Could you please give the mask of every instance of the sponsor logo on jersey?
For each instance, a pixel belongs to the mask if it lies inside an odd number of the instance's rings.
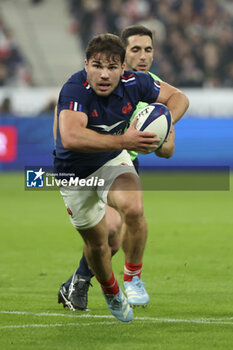
[[[107,125],[91,125],[91,126],[96,128],[100,128],[107,132],[111,131],[112,130],[118,126],[119,125],[125,122],[124,120],[122,121],[120,121],[114,124],[109,126]]]
[[[127,102],[127,105],[123,106],[122,111],[123,114],[126,114],[131,112],[132,110],[132,106],[130,102]]]
[[[99,116],[97,111],[95,108],[90,115],[92,117],[98,117]]]

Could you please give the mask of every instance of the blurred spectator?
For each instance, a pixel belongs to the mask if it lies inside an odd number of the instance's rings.
[[[232,2],[227,0],[121,0],[117,1],[111,0],[107,1],[103,0],[69,0],[69,5],[74,30],[72,32],[79,35],[85,48],[89,39],[100,32],[111,32],[119,35],[125,26],[141,23],[151,29],[155,35],[155,56],[152,69],[164,80],[177,86],[204,87],[233,87],[232,67],[233,47],[233,27]]]
[[[104,14],[104,9],[103,4],[101,0],[70,0],[70,11],[72,15],[71,32],[79,34],[82,42],[83,50],[85,50],[87,44],[91,38],[95,35],[99,33],[105,32],[107,31],[106,24],[106,17]]]
[[[5,97],[2,102],[1,106],[0,107],[0,115],[12,114],[13,110],[12,112],[12,106],[10,97]]]
[[[7,66],[0,61],[0,87],[7,85],[7,84],[8,74],[9,76]]]
[[[28,63],[23,56],[22,52],[18,46],[15,42],[11,32],[6,26],[1,17],[0,18],[0,86],[23,86],[32,85],[32,75],[30,67]]]
[[[33,4],[38,4],[43,2],[43,0],[31,0],[29,1]]]
[[[39,115],[50,114],[53,116],[54,114],[55,107],[57,103],[57,99],[56,98],[52,96],[52,98],[51,96],[47,103],[44,107],[39,114]]]

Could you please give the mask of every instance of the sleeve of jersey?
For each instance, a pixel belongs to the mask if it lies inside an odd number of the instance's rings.
[[[160,82],[156,80],[154,80],[152,76],[149,74],[142,73],[138,73],[137,75],[138,79],[138,86],[139,90],[140,100],[141,101],[149,103],[152,103],[156,101],[158,97],[160,90]]]
[[[82,112],[88,114],[88,98],[87,93],[84,88],[80,85],[66,83],[63,87],[60,93],[58,102],[58,106],[59,112],[62,110],[69,110]]]

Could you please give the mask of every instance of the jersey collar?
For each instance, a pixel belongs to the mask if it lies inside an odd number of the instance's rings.
[[[112,92],[113,94],[118,96],[122,98],[123,96],[123,88],[121,80],[121,77],[120,80],[117,86],[113,92]]]

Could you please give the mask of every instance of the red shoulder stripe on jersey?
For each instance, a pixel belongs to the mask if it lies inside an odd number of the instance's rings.
[[[87,86],[88,85],[88,81],[86,80],[83,84],[83,86]]]
[[[127,77],[122,75],[121,78],[128,79],[132,77],[133,75],[134,77],[134,73],[133,73],[128,76]]]

